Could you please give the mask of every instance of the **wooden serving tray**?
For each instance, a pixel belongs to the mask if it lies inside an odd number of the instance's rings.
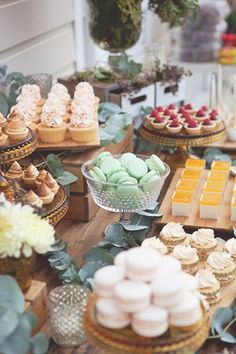
[[[156,220],[155,223],[159,226],[163,226],[170,222],[178,222],[182,224],[186,228],[193,229],[197,229],[203,227],[210,228],[221,231],[225,232],[229,232],[232,226],[236,227],[236,222],[231,222],[231,213],[230,206],[232,197],[234,182],[235,177],[229,175],[228,181],[225,188],[223,196],[219,214],[219,218],[217,220],[209,219],[201,219],[199,215],[199,203],[204,183],[206,180],[209,170],[204,171],[196,192],[190,214],[188,217],[172,216],[171,211],[171,198],[175,190],[178,181],[183,170],[184,169],[178,169],[175,174],[172,180],[164,198],[158,213],[164,214],[162,218]]]

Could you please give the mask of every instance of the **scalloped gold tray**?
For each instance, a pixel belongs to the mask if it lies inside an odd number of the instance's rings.
[[[68,194],[63,186],[60,185],[60,187],[52,202],[44,207],[43,210],[42,217],[47,220],[51,225],[55,226],[65,215],[68,210],[69,206]]]
[[[0,147],[0,165],[3,164],[8,164],[17,160],[19,160],[33,153],[36,148],[36,143],[37,143],[35,135],[31,129],[29,129],[29,133],[27,138],[23,141],[16,144],[7,145],[7,146]]]
[[[153,338],[148,338],[140,336],[134,333],[130,327],[120,330],[112,330],[102,327],[96,322],[95,313],[96,294],[92,293],[90,296],[84,316],[83,322],[85,334],[88,342],[102,353],[117,354],[123,354],[127,353],[136,354],[166,353],[185,354],[191,354],[201,347],[208,337],[210,328],[209,313],[204,312],[201,320],[193,331],[182,331],[175,329],[170,330],[165,334],[159,337]]]

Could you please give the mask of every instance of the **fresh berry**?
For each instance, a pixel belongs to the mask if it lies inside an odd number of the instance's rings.
[[[169,104],[168,109],[173,110],[176,108],[175,105],[176,104]]]
[[[165,109],[164,112],[165,117],[166,116],[170,116],[172,114],[170,110],[169,109]]]
[[[214,109],[211,111],[211,115],[213,115],[217,116],[218,114],[217,110]]]
[[[204,110],[200,109],[200,111],[199,109],[196,115],[198,117],[204,117],[205,115],[205,114]]]
[[[202,106],[201,109],[202,110],[205,112],[208,111],[208,107],[206,106]]]
[[[184,116],[185,122],[189,123],[188,122],[193,120],[191,116],[186,116],[185,118]]]
[[[155,122],[158,123],[163,123],[164,121],[164,119],[159,115],[158,114],[155,118]]]
[[[163,108],[160,106],[159,106],[155,108],[155,111],[159,112],[163,112]]]
[[[199,125],[198,124],[195,120],[192,119],[188,121],[188,127],[191,128],[195,128]]]
[[[209,126],[213,124],[211,120],[208,118],[207,118],[203,120],[203,125]]]
[[[153,117],[156,117],[158,114],[158,112],[154,109],[151,113],[152,118]]]
[[[191,117],[189,113],[185,111],[182,115],[184,118],[191,118]]]
[[[191,104],[187,104],[183,107],[187,110],[192,110],[193,109]]]
[[[186,111],[184,107],[180,107],[178,111],[178,113],[184,114]]]
[[[178,119],[177,115],[173,114],[171,114],[170,119],[173,120],[178,120]]]
[[[179,123],[177,120],[173,120],[170,125],[170,127],[179,127],[180,124]]]

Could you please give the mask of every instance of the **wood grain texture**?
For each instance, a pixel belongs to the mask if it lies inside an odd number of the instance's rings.
[[[156,220],[156,225],[162,226],[170,222],[179,222],[185,226],[194,229],[198,229],[199,227],[203,227],[212,228],[216,230],[228,232],[230,231],[231,226],[236,226],[236,222],[231,222],[231,214],[230,205],[232,196],[232,192],[234,183],[234,177],[230,176],[227,183],[224,191],[221,205],[218,220],[206,219],[201,219],[199,215],[199,203],[202,192],[202,189],[209,171],[205,170],[201,179],[196,193],[194,199],[190,215],[187,217],[180,217],[172,216],[171,209],[171,198],[175,190],[176,185],[180,177],[181,173],[184,169],[178,169],[175,174],[168,189],[159,211],[164,216],[160,219]]]

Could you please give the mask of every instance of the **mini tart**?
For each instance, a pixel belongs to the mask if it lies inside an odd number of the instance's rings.
[[[236,264],[236,239],[234,238],[230,238],[232,239],[227,240],[224,247],[225,247],[225,251],[229,253],[230,254],[232,258],[235,262]]]
[[[162,123],[161,121],[160,123],[156,121],[155,120],[154,118],[151,122],[150,120],[150,125],[155,129],[159,130],[165,128],[166,124],[167,124],[167,120],[165,119],[164,118]]]
[[[0,147],[4,146],[7,142],[8,138],[8,136],[7,135],[2,133],[2,129],[0,126]]]
[[[60,126],[56,127],[48,127],[41,123],[37,125],[37,130],[41,141],[45,143],[54,144],[62,142],[66,139],[67,126],[66,123],[63,122]]]
[[[37,190],[37,194],[42,201],[43,205],[45,205],[49,204],[53,201],[54,197],[54,194],[46,184],[42,182],[41,185],[38,186]]]
[[[145,117],[148,123],[152,123],[150,122],[154,121],[155,117],[150,114]]]
[[[198,256],[201,261],[206,261],[208,257],[212,252],[216,250],[218,243],[217,245],[217,240],[214,238],[205,243],[203,243],[197,242],[197,237],[195,237],[199,231],[200,230],[196,231],[191,235],[190,241],[190,245],[197,250]],[[202,237],[204,237],[204,231],[202,231],[203,235]],[[201,233],[201,228],[200,231]]]
[[[173,134],[175,134],[179,133],[182,129],[183,125],[182,127],[182,123],[181,125],[180,123],[178,127],[171,127],[171,123],[168,123],[166,127],[169,132]]]
[[[179,223],[176,224],[176,223],[171,222],[169,223],[163,227],[160,233],[159,238],[167,247],[169,252],[172,252],[175,246],[176,246],[183,243],[185,240],[187,235],[184,231]],[[176,229],[181,229],[181,236],[178,236],[178,237],[174,235],[176,226],[178,228]],[[166,232],[168,235],[167,237]],[[168,230],[169,227],[169,232]]]
[[[22,178],[23,182],[27,185],[34,185],[36,179],[39,174],[39,172],[37,168],[32,164],[31,163],[23,173],[23,177]]]
[[[16,180],[20,181],[22,177],[23,173],[22,169],[18,162],[16,160],[10,167],[10,168],[5,175],[6,178],[11,181]]]
[[[226,286],[232,283],[235,279],[236,267],[235,263],[228,253],[224,252],[212,252],[214,253],[210,254],[207,260],[208,266],[209,268],[216,277],[218,281],[219,281],[221,286]],[[228,263],[221,269],[214,267],[210,260],[210,259],[216,255],[217,253],[217,257],[221,259],[224,255],[228,255],[229,259]]]
[[[180,261],[182,266],[182,269],[186,272],[193,275],[198,271],[199,263],[199,257],[198,257],[196,249],[195,249],[190,246],[179,245],[175,247],[173,251],[172,256]],[[185,250],[187,254],[189,251],[191,255],[191,257],[185,257]]]
[[[31,205],[36,207],[38,208],[42,208],[43,204],[43,203],[39,196],[36,194],[31,190],[27,193],[26,197],[28,201]]]
[[[207,302],[208,301],[209,305],[213,305],[219,303],[221,299],[220,284],[213,273],[208,269],[202,269],[197,272],[196,277],[198,279],[199,283],[199,292],[206,297]]]
[[[189,127],[188,124],[185,124],[184,127],[188,134],[189,133],[191,135],[199,135],[201,132],[201,123],[200,125],[199,122],[197,127]]]
[[[11,143],[15,143],[20,142],[27,138],[29,131],[27,127],[25,125],[19,114],[15,114],[10,120],[7,124],[6,134],[7,134],[9,139]]]
[[[7,121],[6,117],[5,119],[1,112],[0,111],[0,127],[3,128],[6,126]]]
[[[50,189],[54,194],[54,195],[58,192],[59,188],[59,186],[56,181],[49,172],[48,172],[45,177],[44,182]]]
[[[211,132],[211,131],[215,130],[216,126],[216,125],[217,124],[212,121],[210,122],[213,123],[209,125],[202,123],[202,127],[203,131],[207,132]]]
[[[36,178],[35,182],[36,186],[37,186],[41,185],[44,181],[48,172],[47,171],[43,169],[42,171],[41,169],[37,177]]]
[[[94,125],[93,125],[86,127],[74,127],[71,125],[69,125],[68,129],[72,140],[76,142],[79,142],[84,143],[92,141],[96,139],[97,135],[97,127]]]

